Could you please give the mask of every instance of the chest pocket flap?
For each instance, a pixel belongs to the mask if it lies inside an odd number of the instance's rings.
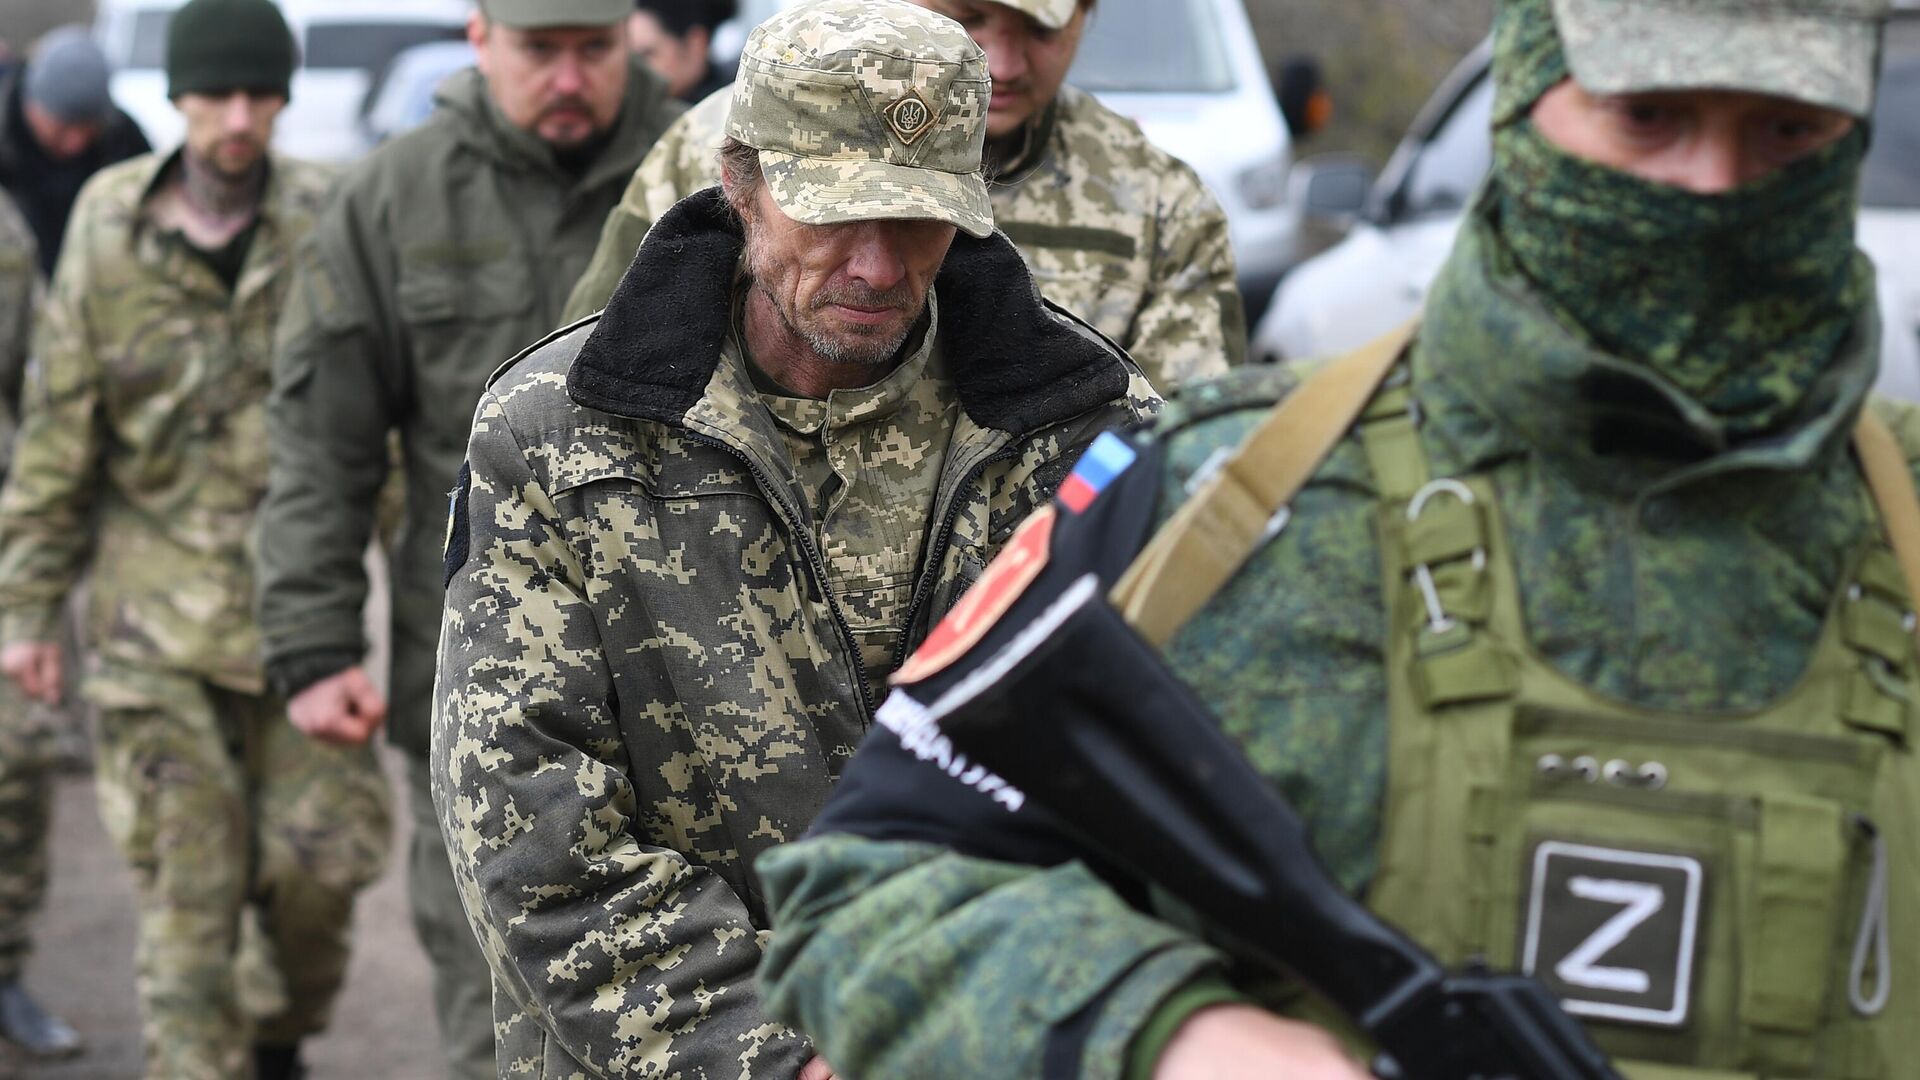
[[[523,316],[533,307],[535,282],[527,261],[504,240],[423,244],[402,249],[395,297],[401,318],[409,324],[422,325],[456,321],[489,321]]]

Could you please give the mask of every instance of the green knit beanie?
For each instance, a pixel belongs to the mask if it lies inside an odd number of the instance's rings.
[[[288,97],[296,58],[293,36],[277,5],[270,0],[191,0],[174,13],[168,31],[166,66],[170,99],[186,93],[222,93],[235,90],[262,91]]]

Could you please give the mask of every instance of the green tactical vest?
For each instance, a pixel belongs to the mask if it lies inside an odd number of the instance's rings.
[[[1557,672],[1530,646],[1510,547],[1486,477],[1431,477],[1403,361],[1384,384],[1347,366],[1345,391],[1382,495],[1379,520],[1388,621],[1389,753],[1380,865],[1368,905],[1453,966],[1473,960],[1534,975],[1554,991],[1633,1080],[1920,1077],[1920,972],[1911,961],[1920,930],[1920,767],[1909,745],[1920,689],[1912,609],[1900,564],[1885,538],[1870,536],[1853,556],[1808,669],[1796,688],[1767,710],[1711,714],[1650,710],[1600,695]],[[1143,582],[1122,582],[1115,601],[1163,640],[1227,578],[1213,568],[1187,578],[1165,570],[1199,547],[1235,566],[1261,542],[1260,523],[1293,493],[1228,482],[1226,492],[1202,490],[1141,560]],[[1248,440],[1235,469],[1245,478],[1312,470],[1297,455],[1322,454],[1347,428],[1318,402],[1296,414],[1317,419]],[[1886,507],[1883,520],[1911,520]]]

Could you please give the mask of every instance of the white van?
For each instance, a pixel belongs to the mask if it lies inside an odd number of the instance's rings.
[[[1219,200],[1228,217],[1244,297],[1257,317],[1283,275],[1296,261],[1297,216],[1287,207],[1291,138],[1241,0],[1099,0],[1067,82],[1094,94],[1112,109],[1138,122],[1151,142],[1191,165]],[[739,17],[715,32],[715,57],[730,62],[743,47],[747,29],[796,0],[742,0]]]
[[[276,126],[275,147],[290,155],[316,161],[345,162],[365,154],[371,142],[359,122],[360,105],[374,76],[397,52],[421,43],[463,38],[471,0],[296,0],[281,5],[298,42],[301,64],[293,79],[291,101]],[[167,98],[163,66],[167,28],[173,13],[185,0],[99,0],[94,32],[115,71],[111,88],[116,102],[137,120],[156,149],[171,149],[184,137],[184,123]]]

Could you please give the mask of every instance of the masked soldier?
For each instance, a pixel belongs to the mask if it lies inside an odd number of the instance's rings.
[[[1920,768],[1912,744],[1920,686],[1912,615],[1920,526],[1910,461],[1920,457],[1920,415],[1866,402],[1878,354],[1872,269],[1852,241],[1885,5],[1794,0],[1760,6],[1698,1],[1506,0],[1496,23],[1494,166],[1408,349],[1391,342],[1337,362],[1272,407],[1286,380],[1268,374],[1196,388],[1149,442],[1104,457],[1105,495],[1063,499],[1054,551],[1077,513],[1111,499],[1167,522],[1108,595],[1262,775],[1298,808],[1331,875],[1451,966],[1477,959],[1537,976],[1629,1076],[1899,1077],[1920,1060]],[[1009,813],[924,765],[882,728],[850,768],[815,837],[759,861],[777,929],[763,974],[771,1012],[805,1030],[836,1066],[861,1077],[1016,1076],[1361,1077],[1323,1028],[1302,1022],[1299,987],[1231,977],[1221,952],[1116,872],[1098,876],[1032,812]],[[1035,725],[1050,714],[1042,699],[1022,701]]]
[[[820,0],[781,13],[751,34],[729,114],[720,186],[690,196],[657,222],[605,312],[520,357],[482,398],[449,531],[449,587],[434,732],[435,794],[469,910],[497,975],[502,1068],[558,1074],[795,1077],[814,1055],[806,1042],[764,1014],[752,980],[767,921],[751,858],[803,831],[869,723],[886,676],[1102,427],[1144,418],[1154,399],[1135,369],[1096,333],[1043,305],[1014,248],[994,231],[979,161],[990,85],[981,51],[953,21],[897,0]]]
[[[1195,378],[1220,374],[1245,359],[1246,327],[1225,215],[1191,168],[1149,143],[1137,126],[1063,81],[1096,5],[1088,0],[916,0],[962,24],[986,53],[994,88],[988,111],[985,162],[996,225],[1018,246],[1045,295],[1120,343],[1163,393]],[[674,201],[717,180],[714,151],[723,136],[728,96],[720,93],[695,107],[661,138],[608,221],[592,264],[567,303],[568,322],[603,307],[648,228]]]
[[[44,719],[9,681],[0,685],[0,1038],[36,1056],[59,1056],[80,1050],[80,1039],[70,1026],[45,1011],[26,991],[20,980],[29,949],[28,923],[43,898],[47,879],[47,836],[50,825],[52,741]],[[35,313],[41,299],[33,233],[10,199],[0,192],[0,444],[8,449],[0,454],[3,462],[18,430],[18,405]]]
[[[441,527],[477,399],[490,372],[556,326],[565,291],[587,262],[600,226],[645,151],[680,109],[625,45],[628,0],[484,0],[468,24],[479,68],[454,75],[439,91],[436,112],[422,127],[383,146],[344,179],[340,196],[299,256],[292,303],[280,329],[269,429],[275,469],[261,530],[261,615],[268,673],[304,731],[338,742],[364,742],[387,717],[388,704],[364,669],[363,610],[369,587],[361,558],[374,532],[379,492],[389,473],[389,437],[397,431],[406,492],[402,530],[391,552],[393,657],[391,741],[407,755],[411,812],[416,826],[407,862],[414,925],[433,965],[436,1009],[449,1068],[461,1080],[495,1076],[488,974],[459,906],[428,795],[425,765],[433,654],[439,626]]]
[[[60,696],[59,610],[84,571],[89,581],[87,697],[100,709],[97,780],[103,823],[134,869],[139,914],[138,975],[149,1077],[238,1078],[300,1076],[299,1041],[323,1029],[346,968],[352,901],[385,860],[389,819],[383,780],[368,749],[319,747],[288,724],[285,702],[266,691],[253,612],[251,533],[267,481],[264,427],[272,330],[288,288],[291,249],[314,225],[332,175],[267,150],[294,68],[294,41],[278,9],[266,0],[193,0],[172,16],[165,57],[170,96],[187,120],[185,146],[169,155],[142,157],[104,171],[85,188],[76,208],[36,344],[11,471],[0,499],[0,665],[27,693],[52,703]],[[278,989],[271,1002],[240,1001],[235,976],[242,919],[257,919]]]

